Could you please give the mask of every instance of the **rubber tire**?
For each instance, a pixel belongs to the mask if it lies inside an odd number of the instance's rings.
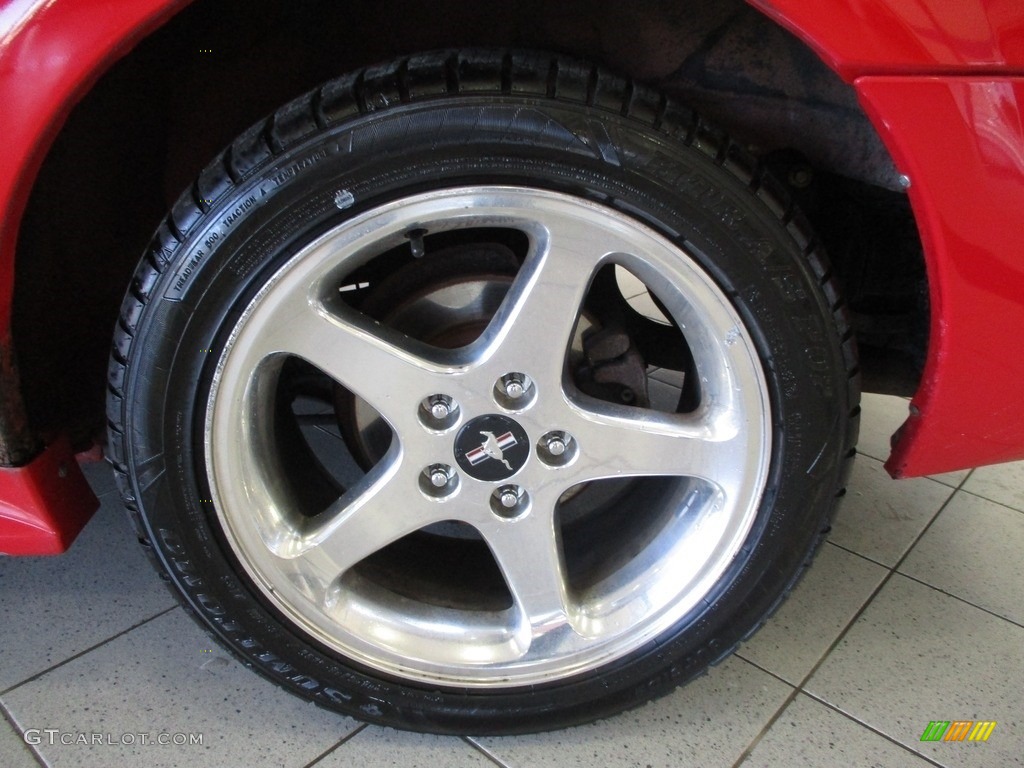
[[[120,312],[109,371],[109,454],[125,504],[141,540],[187,610],[221,643],[273,682],[326,707],[378,724],[443,734],[508,734],[552,729],[604,717],[664,694],[721,660],[754,631],[788,594],[823,539],[849,473],[858,429],[859,393],[855,350],[849,320],[824,256],[783,190],[727,138],[690,112],[651,90],[578,61],[531,53],[462,51],[414,56],[336,79],[286,105],[247,131],[211,162],[162,222],[136,272]],[[498,690],[428,689],[360,669],[306,639],[261,600],[226,544],[209,504],[202,451],[203,415],[213,364],[240,309],[289,254],[338,222],[403,194],[476,182],[535,185],[593,199],[629,212],[692,252],[732,300],[757,344],[772,398],[773,452],[767,488],[749,540],[707,600],[710,605],[647,646],[590,674],[544,686]],[[340,189],[352,195],[351,206],[341,211],[333,198]]]

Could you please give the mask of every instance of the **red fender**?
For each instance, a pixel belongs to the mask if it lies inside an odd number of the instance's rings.
[[[1015,234],[1024,231],[1024,12],[1019,0],[850,0],[818,4],[801,0],[750,0],[752,4],[799,36],[856,89],[862,104],[901,171],[911,183],[909,194],[924,248],[932,311],[928,356],[923,377],[886,467],[895,477],[916,476],[1024,458],[1024,357],[1008,346],[1024,328],[1024,246]]]
[[[11,0],[0,7],[0,135],[4,143],[0,156],[0,339],[10,339],[15,252],[20,221],[40,165],[70,111],[109,66],[132,49],[133,45],[187,4],[188,0],[137,0],[115,3],[104,0]],[[66,441],[57,440],[25,467],[0,468],[0,553],[24,555],[55,554],[66,550],[98,505]]]

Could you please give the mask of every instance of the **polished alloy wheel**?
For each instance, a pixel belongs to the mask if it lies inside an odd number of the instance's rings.
[[[266,598],[317,641],[390,676],[471,686],[529,685],[586,671],[639,648],[678,621],[702,600],[745,540],[762,496],[771,446],[768,397],[761,367],[749,336],[723,293],[687,254],[644,225],[620,213],[565,194],[517,187],[473,187],[427,193],[397,200],[339,226],[304,248],[271,278],[238,320],[222,355],[209,399],[205,449],[215,508],[233,549]],[[500,226],[520,230],[529,238],[529,251],[501,306],[478,339],[456,350],[427,346],[373,321],[338,300],[338,283],[367,260],[402,243],[413,228],[434,232]],[[608,264],[620,265],[657,290],[657,298],[683,333],[701,376],[701,406],[688,414],[666,413],[592,399],[575,389],[569,370],[570,348],[592,277]],[[373,470],[321,512],[304,515],[278,478],[272,399],[276,381],[288,355],[308,362],[373,406],[397,437]],[[359,563],[403,536],[452,520],[476,530],[492,552],[514,601],[507,610],[467,610],[409,598],[358,576]],[[621,567],[580,591],[567,578],[556,511],[566,492],[595,480],[649,477],[678,478],[665,511],[620,544]],[[423,418],[423,402],[442,403],[430,416],[449,416],[437,393],[458,404],[459,418],[438,428]],[[540,439],[556,430],[572,437],[571,461],[558,461],[556,452]],[[512,371],[528,378],[535,393],[525,398],[521,383],[500,384]],[[444,466],[433,482],[424,483],[425,472]]]

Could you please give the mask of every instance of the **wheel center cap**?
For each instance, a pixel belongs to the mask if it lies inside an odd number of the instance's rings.
[[[488,414],[473,419],[465,424],[456,437],[454,445],[455,459],[464,472],[473,478],[484,481],[502,481],[517,473],[527,461],[530,452],[529,439],[524,429],[512,419],[498,414]]]

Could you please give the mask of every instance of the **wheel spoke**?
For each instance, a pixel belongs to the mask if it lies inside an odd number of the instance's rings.
[[[576,221],[557,219],[545,224],[544,233],[524,263],[499,311],[492,321],[489,335],[492,352],[498,349],[507,369],[525,370],[536,381],[550,391],[561,384],[565,358],[576,325],[579,312],[592,278],[603,255],[609,251],[607,240],[595,238],[594,229]]]
[[[571,621],[562,551],[552,512],[554,503],[546,504],[537,499],[530,513],[514,521],[503,521],[482,531],[509,586],[523,621],[528,622],[534,639],[551,633]]]
[[[579,442],[580,460],[568,470],[574,482],[606,478],[637,476],[685,476],[701,478],[717,485],[728,494],[735,491],[739,483],[738,470],[747,464],[747,453],[756,442],[741,433],[728,413],[716,417],[689,417],[645,411],[642,418],[628,413],[634,409],[617,409],[621,414],[580,411],[573,435]]]
[[[285,353],[303,358],[368,402],[396,426],[415,412],[411,406],[438,389],[438,378],[451,373],[457,368],[428,360],[417,343],[354,311],[332,314],[308,302],[302,296],[294,295],[263,323],[262,336],[250,349],[248,363],[254,366],[271,355]]]
[[[314,573],[323,583],[328,584],[354,565],[403,536],[446,518],[441,505],[427,502],[415,486],[415,479],[397,471],[386,473],[361,493],[346,495],[311,521],[309,529],[303,537],[303,551],[295,557],[295,564],[306,573]]]

